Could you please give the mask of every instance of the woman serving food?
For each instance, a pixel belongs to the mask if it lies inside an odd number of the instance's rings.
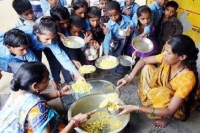
[[[126,114],[134,111],[146,113],[150,118],[158,119],[152,125],[158,128],[162,128],[164,127],[175,118],[182,120],[189,118],[190,110],[195,108],[196,93],[198,88],[198,74],[196,65],[196,61],[198,57],[199,50],[195,47],[195,43],[189,36],[183,35],[179,35],[170,38],[166,43],[164,47],[165,51],[160,55],[147,57],[140,59],[130,74],[119,80],[117,83],[118,86],[123,85],[128,85],[135,77],[137,73],[141,70],[141,75],[139,81],[138,90],[138,94],[141,100],[142,106],[136,105],[130,105],[120,106],[121,111],[118,115]],[[157,64],[160,63],[157,68],[152,64]]]

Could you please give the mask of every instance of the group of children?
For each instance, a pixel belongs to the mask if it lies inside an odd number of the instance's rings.
[[[87,64],[91,64],[92,62],[86,60],[84,53],[86,49],[91,48],[98,49],[102,44],[104,55],[108,56],[111,55],[117,57],[123,54],[138,58],[160,53],[164,44],[171,36],[181,34],[183,29],[181,23],[176,18],[176,12],[178,5],[175,1],[161,0],[157,0],[148,6],[146,5],[140,6],[133,0],[116,1],[112,0],[98,0],[99,5],[90,6],[87,0],[72,0],[71,7],[67,5],[66,0],[14,0],[12,5],[18,16],[18,20],[16,27],[5,33],[0,36],[0,67],[3,71],[12,72],[12,68],[18,66],[14,63],[10,64],[12,62],[41,61],[43,51],[46,56],[49,63],[52,75],[56,85],[60,84],[60,74],[61,70],[66,83],[68,83],[73,80],[71,75],[75,75],[76,78],[84,79],[78,71],[77,69],[82,65]],[[144,54],[136,51],[135,49],[131,47],[131,40],[138,36],[150,38],[154,44],[154,48],[152,52]],[[78,36],[84,39],[86,44],[85,46],[79,49],[71,49],[64,46],[62,42],[66,39],[67,36]],[[127,73],[127,69],[119,65],[118,67],[109,71],[110,74],[120,78]],[[117,33],[119,29],[127,29],[131,32],[129,36],[121,36]],[[112,49],[110,45],[113,42],[118,43],[115,49]],[[36,6],[39,1],[40,7]]]

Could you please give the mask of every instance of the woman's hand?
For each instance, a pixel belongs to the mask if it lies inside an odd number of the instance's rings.
[[[72,61],[78,69],[79,68],[82,66],[80,62],[75,60],[72,60]]]
[[[126,105],[122,106],[119,106],[120,113],[119,111],[118,115],[122,115],[130,113],[133,111],[134,111],[134,107],[136,106],[133,105]]]
[[[66,36],[63,34],[58,32],[59,37],[62,42],[68,40]]]
[[[129,77],[126,77],[126,74],[125,77],[117,81],[117,86],[119,89],[122,85],[123,86],[130,84],[131,80],[132,81],[129,75]]]
[[[66,85],[61,89],[62,93],[62,97],[64,95],[68,95],[72,94],[70,85]]]

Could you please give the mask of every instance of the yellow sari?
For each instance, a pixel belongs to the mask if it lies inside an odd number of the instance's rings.
[[[157,61],[161,63],[163,63],[157,68],[152,65],[147,65],[142,69],[139,82],[138,90],[138,94],[141,100],[141,102],[144,106],[158,108],[166,108],[169,104],[171,100],[171,98],[175,95],[185,99],[186,100],[189,94],[193,88],[196,82],[194,73],[192,71],[186,72],[182,74],[176,76],[173,80],[169,81],[170,67],[171,66],[164,63],[163,62],[163,58],[162,54],[156,56]],[[174,117],[179,118],[183,118],[185,117],[184,110],[184,103],[175,114]],[[149,115],[151,114],[146,114],[151,118],[161,118],[159,117]]]

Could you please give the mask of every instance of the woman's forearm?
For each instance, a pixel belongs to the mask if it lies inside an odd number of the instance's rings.
[[[72,121],[70,121],[66,127],[65,125],[65,128],[59,133],[71,133],[75,127],[75,123]]]

